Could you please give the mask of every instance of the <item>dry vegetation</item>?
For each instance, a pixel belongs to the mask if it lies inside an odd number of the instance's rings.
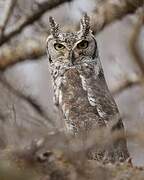
[[[13,84],[7,79],[6,72],[18,65],[23,66],[22,62],[26,60],[30,62],[41,61],[43,58],[46,59],[45,50],[45,40],[49,32],[47,23],[44,23],[43,17],[47,18],[54,11],[59,13],[58,8],[66,5],[72,5],[74,0],[24,0],[20,1],[14,0],[2,0],[0,3],[0,58],[0,98],[0,180],[60,180],[87,180],[85,179],[94,180],[144,180],[144,172],[143,168],[133,166],[130,161],[123,164],[109,164],[105,165],[99,164],[94,161],[90,161],[85,158],[85,151],[87,147],[84,148],[79,141],[74,140],[64,135],[62,124],[60,128],[58,122],[45,108],[40,102],[39,99],[34,97],[32,91],[28,93],[17,87],[18,84],[24,84],[21,79]],[[129,41],[129,50],[140,75],[136,79],[130,74],[131,78],[127,78],[119,84],[115,88],[111,88],[114,95],[121,96],[124,90],[130,92],[133,86],[138,86],[143,89],[144,79],[144,60],[139,47],[138,43],[144,22],[144,0],[103,0],[99,1],[93,0],[96,4],[96,8],[90,12],[91,20],[91,24],[93,31],[96,35],[115,22],[119,20],[121,21],[129,15],[134,15],[135,21]],[[136,142],[144,146],[143,123],[138,132],[132,132],[128,128],[127,138]],[[140,93],[139,102],[143,98],[144,94]],[[79,28],[76,22],[72,28]],[[66,30],[72,29],[67,26],[63,23]],[[31,32],[28,34],[26,33],[29,28]],[[89,146],[93,145],[92,139]],[[46,103],[51,106],[50,102]],[[58,113],[53,111],[53,114]]]

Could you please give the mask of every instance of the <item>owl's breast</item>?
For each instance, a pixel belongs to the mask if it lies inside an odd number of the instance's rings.
[[[56,89],[59,104],[59,108],[62,112],[65,117],[67,124],[67,128],[68,126],[70,130],[72,125],[72,124],[79,129],[79,128],[90,129],[96,125],[104,125],[104,121],[99,121],[100,119],[96,107],[91,104],[89,100],[87,89],[87,85],[85,81],[80,73],[77,68],[73,68],[68,70],[64,73],[62,77],[59,77],[59,81],[57,83],[57,91]]]

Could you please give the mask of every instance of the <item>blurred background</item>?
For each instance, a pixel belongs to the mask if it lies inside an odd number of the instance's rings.
[[[46,133],[52,132],[53,130],[62,128],[62,121],[58,112],[53,104],[53,92],[49,70],[45,51],[46,39],[49,33],[49,26],[48,22],[49,16],[53,16],[63,29],[76,27],[81,17],[83,12],[87,12],[92,16],[96,13],[101,13],[95,9],[100,7],[104,7],[110,2],[111,6],[122,1],[108,0],[53,0],[0,0],[0,148],[3,149],[10,145],[14,145],[25,146],[32,138],[36,138]],[[109,23],[105,23],[104,27],[100,28],[96,35],[100,57],[104,70],[106,80],[119,108],[122,117],[128,134],[128,147],[134,163],[138,165],[144,165],[144,25],[144,13],[141,7],[137,7],[133,13],[126,11],[120,11],[121,17],[111,13],[106,15],[113,20]],[[98,21],[94,17],[91,21]]]

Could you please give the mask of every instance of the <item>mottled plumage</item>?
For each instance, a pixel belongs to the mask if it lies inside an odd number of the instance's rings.
[[[86,14],[81,21],[81,27],[80,31],[76,32],[64,33],[60,31],[56,31],[58,26],[52,18],[50,18],[52,35],[49,36],[47,40],[47,52],[49,60],[49,65],[51,73],[55,97],[55,102],[58,107],[62,112],[66,127],[67,132],[70,132],[77,137],[84,136],[86,139],[92,131],[97,131],[101,129],[105,129],[109,131],[110,139],[107,146],[97,146],[91,149],[88,153],[90,159],[94,159],[99,160],[105,162],[125,161],[129,156],[127,148],[123,124],[116,104],[107,86],[104,76],[103,70],[100,61],[98,53],[97,44],[95,38],[92,34],[89,23],[89,18]],[[113,138],[113,133],[117,131],[121,132],[121,136],[117,138]],[[101,142],[105,141],[101,138]]]

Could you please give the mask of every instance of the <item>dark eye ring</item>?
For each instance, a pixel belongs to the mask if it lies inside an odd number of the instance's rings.
[[[65,49],[65,46],[63,44],[59,43],[55,43],[54,46],[55,49],[57,50],[61,50]]]
[[[89,43],[87,40],[82,40],[81,42],[77,44],[77,48],[80,49],[86,49],[88,47]]]

